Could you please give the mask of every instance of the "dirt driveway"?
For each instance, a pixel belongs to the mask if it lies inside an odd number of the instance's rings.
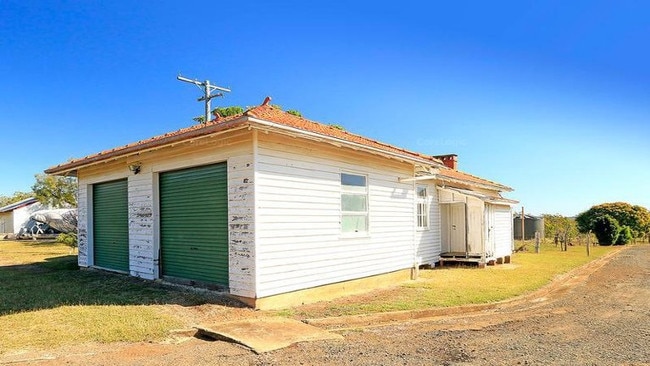
[[[536,297],[508,303],[491,309],[450,316],[441,316],[386,325],[361,326],[351,318],[348,330],[336,330],[345,336],[343,341],[326,341],[298,344],[282,350],[256,355],[241,346],[224,342],[192,339],[178,343],[157,344],[89,345],[57,350],[26,363],[38,365],[329,365],[632,365],[650,365],[650,244],[627,248],[602,265],[592,266],[591,271],[577,272],[557,282],[547,290],[538,292]],[[333,328],[343,326],[339,321]]]

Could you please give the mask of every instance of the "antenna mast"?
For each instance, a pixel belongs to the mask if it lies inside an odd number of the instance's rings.
[[[205,118],[204,123],[206,123],[210,120],[211,104],[211,99],[217,97],[221,97],[224,95],[223,92],[228,92],[232,91],[228,88],[220,87],[215,85],[211,85],[209,79],[202,82],[195,79],[194,80],[186,78],[178,74],[177,80],[193,84],[200,88],[204,92],[204,96],[197,99],[197,101],[205,101]],[[221,91],[215,94],[211,94],[216,90]]]

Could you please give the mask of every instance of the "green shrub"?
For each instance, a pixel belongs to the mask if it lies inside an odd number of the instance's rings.
[[[56,242],[65,244],[73,248],[77,248],[77,237],[76,233],[61,233],[63,234],[59,234],[56,238]]]
[[[595,218],[592,225],[593,231],[597,238],[600,245],[611,245],[616,243],[619,233],[621,229],[616,219],[609,215],[603,215]]]
[[[629,226],[622,226],[615,244],[618,245],[625,245],[629,243],[630,243],[633,238],[632,232]]]

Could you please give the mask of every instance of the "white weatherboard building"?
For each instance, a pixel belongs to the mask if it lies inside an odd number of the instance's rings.
[[[31,197],[5,206],[0,208],[0,233],[3,236],[7,234],[18,234],[23,227],[27,224],[32,213],[45,208],[45,207],[38,202],[36,198]]]
[[[435,265],[443,258],[474,259],[482,264],[509,258],[512,246],[511,202],[499,194],[511,188],[455,170],[455,155],[436,157],[412,152],[292,115],[264,103],[239,115],[211,121],[58,165],[45,171],[50,174],[75,175],[79,178],[79,265],[121,272],[148,279],[160,279],[220,289],[256,308],[272,308],[315,301],[410,278],[421,265]]]

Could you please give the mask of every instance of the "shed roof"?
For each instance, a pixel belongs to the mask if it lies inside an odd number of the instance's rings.
[[[213,120],[205,124],[198,124],[144,140],[107,150],[81,158],[72,160],[47,169],[45,172],[49,174],[60,174],[76,170],[78,168],[95,163],[115,158],[129,155],[152,148],[204,136],[249,124],[253,125],[259,122],[270,122],[276,125],[335,139],[343,143],[350,143],[388,153],[396,154],[406,159],[427,163],[436,166],[443,166],[442,161],[432,156],[411,151],[345,131],[333,126],[313,121],[293,115],[270,105],[263,104],[249,109],[241,114]]]
[[[262,126],[271,127],[287,130],[300,134],[310,134],[322,137],[338,143],[385,154],[394,157],[422,164],[426,164],[440,169],[440,178],[450,181],[459,180],[469,184],[483,186],[498,190],[513,190],[506,186],[465,173],[445,167],[441,160],[433,156],[415,152],[349,132],[335,126],[324,124],[291,114],[268,104],[268,97],[263,104],[249,109],[240,114],[228,117],[215,119],[205,124],[198,124],[144,140],[107,150],[78,159],[74,159],[47,169],[46,173],[63,175],[73,173],[79,168],[161,147],[168,145],[246,126],[258,127]]]
[[[33,197],[30,197],[14,203],[1,207],[0,208],[0,213],[9,212],[14,210],[31,204],[37,202],[37,199]]]

